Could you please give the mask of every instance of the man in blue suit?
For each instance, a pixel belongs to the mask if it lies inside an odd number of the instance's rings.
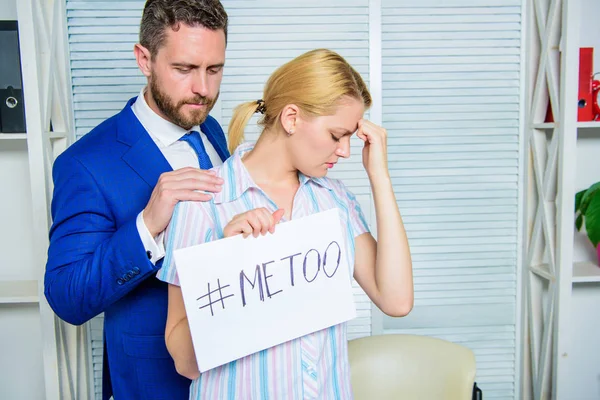
[[[183,200],[206,201],[211,197],[210,192],[218,192],[223,181],[205,170],[229,157],[223,130],[209,114],[218,97],[224,63],[228,20],[226,12],[218,0],[147,0],[140,25],[140,43],[133,49],[139,67],[149,84],[117,114],[102,123],[74,144],[58,157],[53,167],[54,193],[52,204],[53,219],[45,278],[45,295],[56,314],[68,323],[81,324],[104,312],[104,345],[103,399],[114,395],[115,400],[150,399],[188,399],[190,381],[178,374],[165,346],[164,334],[167,315],[167,285],[155,278],[163,257],[162,233],[169,222],[176,203]]]

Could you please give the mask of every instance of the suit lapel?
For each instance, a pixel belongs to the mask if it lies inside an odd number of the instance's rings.
[[[154,188],[157,182],[159,177],[162,173],[172,171],[172,168],[152,139],[136,117],[131,107],[137,98],[132,98],[118,116],[117,123],[117,137],[120,142],[130,146],[129,150],[125,152],[122,158],[150,187]]]

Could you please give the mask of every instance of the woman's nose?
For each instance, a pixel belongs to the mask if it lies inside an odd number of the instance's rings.
[[[340,157],[347,158],[350,156],[350,137],[346,137],[341,140],[339,145],[336,151],[336,155]]]

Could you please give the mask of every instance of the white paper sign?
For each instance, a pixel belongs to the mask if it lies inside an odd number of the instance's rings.
[[[174,254],[198,365],[201,372],[316,331],[350,320],[356,316],[344,239],[338,209],[333,209],[278,225],[274,234],[245,239],[240,235],[178,250]]]

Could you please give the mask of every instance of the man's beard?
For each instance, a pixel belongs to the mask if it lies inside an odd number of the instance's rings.
[[[218,98],[219,94],[213,99],[203,96],[195,96],[197,97],[182,100],[175,104],[172,99],[166,93],[162,91],[156,76],[152,74],[149,84],[151,94],[158,108],[169,121],[187,130],[195,126],[200,125],[204,122],[207,116],[214,106]],[[191,110],[187,115],[181,110],[187,104],[206,104],[206,107],[198,110]]]

